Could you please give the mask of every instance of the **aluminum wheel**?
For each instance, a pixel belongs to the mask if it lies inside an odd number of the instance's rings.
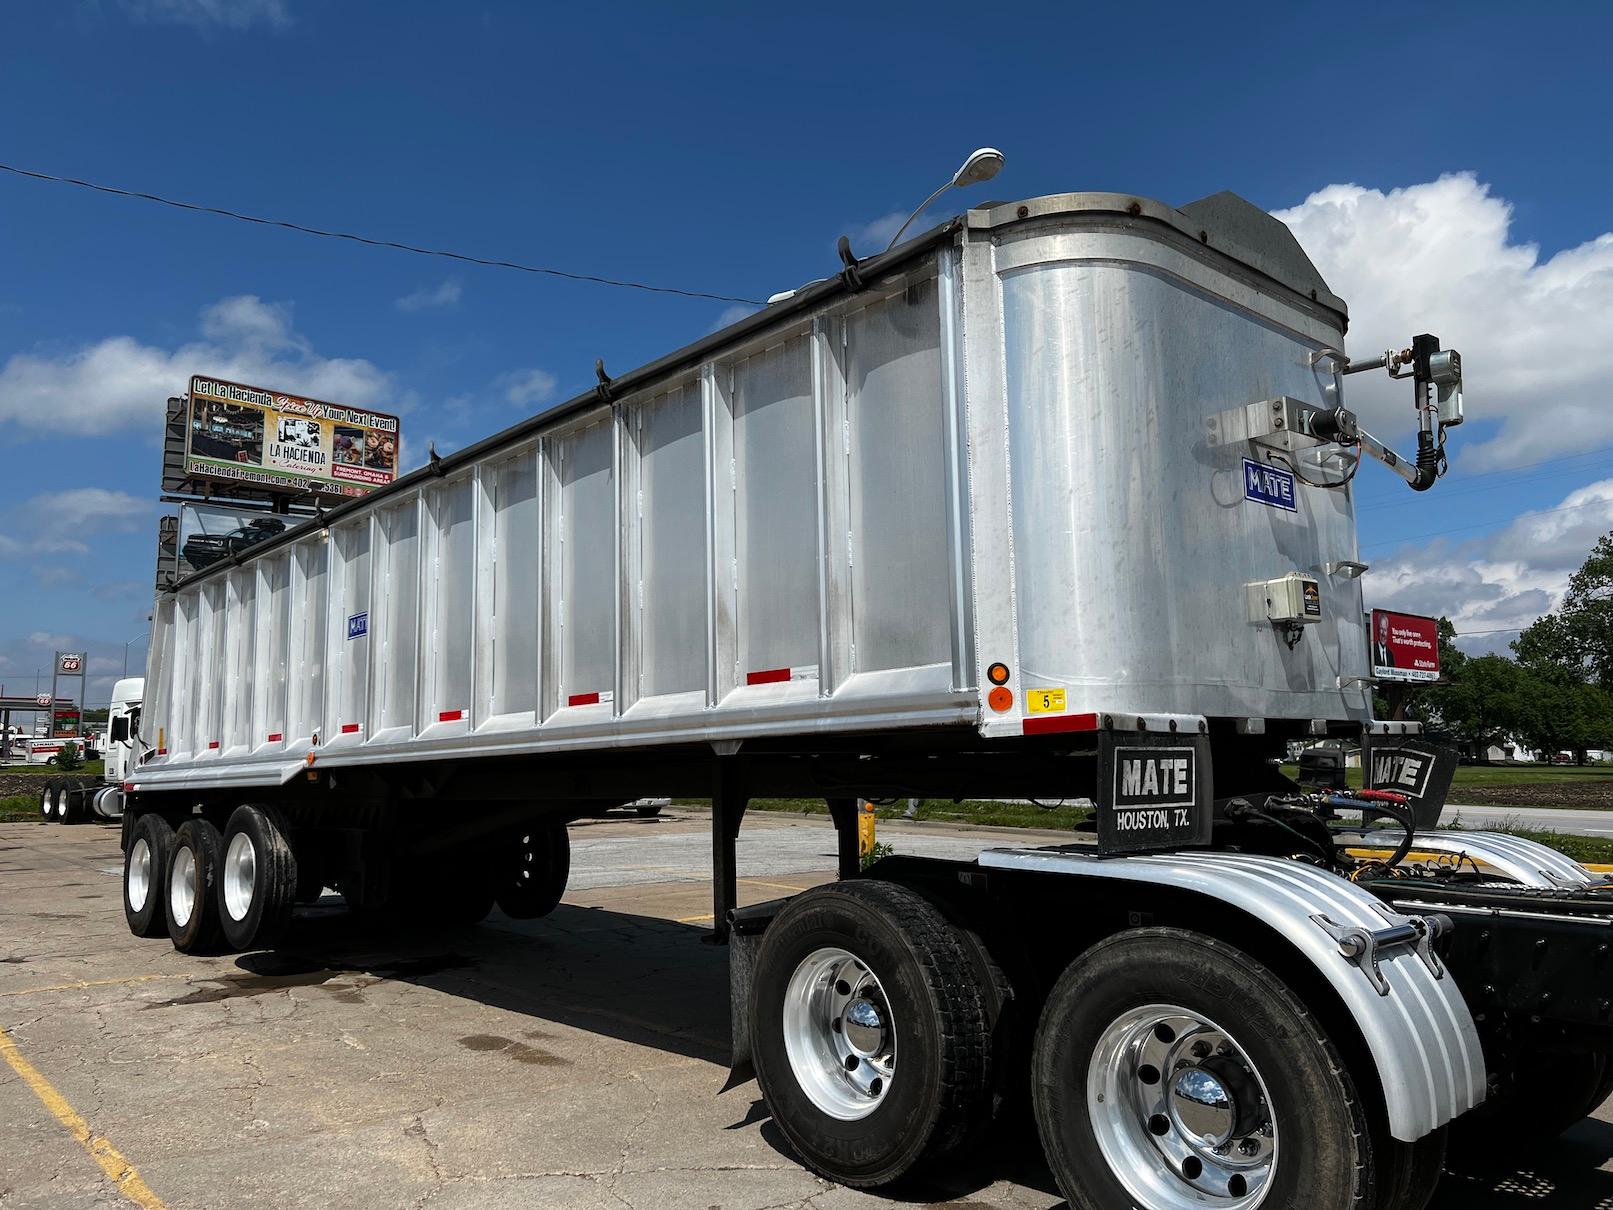
[[[196,860],[194,852],[188,844],[179,846],[175,851],[169,881],[169,915],[173,924],[182,929],[188,924],[196,907],[194,881],[196,870]]]
[[[151,889],[153,856],[147,840],[142,837],[135,841],[129,855],[127,895],[130,909],[138,913],[144,909]]]
[[[244,832],[236,832],[230,840],[226,853],[223,871],[223,887],[225,907],[231,918],[238,921],[245,919],[252,906],[256,890],[256,851],[251,838]]]
[[[1201,1014],[1171,1005],[1147,1005],[1127,1012],[1107,1027],[1094,1051],[1087,1077],[1087,1101],[1094,1134],[1113,1175],[1146,1210],[1201,1210],[1205,1205],[1225,1210],[1250,1210],[1264,1202],[1278,1159],[1278,1133],[1265,1084],[1242,1048],[1227,1032]]]
[[[819,1111],[841,1121],[860,1120],[874,1111],[888,1094],[894,1077],[896,1030],[889,1003],[877,978],[858,957],[840,948],[821,948],[810,954],[797,966],[788,983],[783,1000],[783,1039],[790,1066],[799,1085]]]
[[[54,800],[54,814],[58,822],[66,822],[69,804],[68,789],[64,786],[59,786],[56,792]]]

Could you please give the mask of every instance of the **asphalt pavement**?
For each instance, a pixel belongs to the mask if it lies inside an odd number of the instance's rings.
[[[1448,804],[1441,815],[1441,824],[1459,824],[1469,829],[1490,828],[1500,825],[1594,836],[1613,836],[1613,811],[1564,809],[1536,807],[1508,807]]]
[[[674,809],[660,819],[617,818],[574,825],[574,876],[564,904],[545,920],[517,922],[496,913],[481,925],[452,931],[355,917],[329,901],[301,914],[276,950],[218,957],[181,956],[163,939],[132,939],[122,921],[116,828],[0,823],[0,1208],[36,1210],[135,1205],[150,1210],[241,1205],[369,1210],[530,1207],[851,1210],[884,1206],[1043,1210],[1062,1205],[1031,1131],[1021,1119],[891,1199],[827,1184],[799,1166],[750,1082],[725,1091],[728,1017],[727,952],[710,944],[709,815]],[[1449,1172],[1433,1210],[1605,1210],[1613,1200],[1613,1104],[1536,1155],[1508,1151],[1491,1170]],[[774,898],[831,879],[836,845],[827,819],[755,813],[746,819],[739,846],[742,902]],[[989,846],[1066,840],[1068,834],[881,824],[880,835],[900,852],[967,856]]]

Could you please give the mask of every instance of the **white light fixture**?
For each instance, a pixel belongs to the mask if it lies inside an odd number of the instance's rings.
[[[885,252],[895,245],[912,222],[947,189],[966,187],[992,179],[1001,169],[1006,161],[1003,153],[995,148],[985,147],[973,151],[949,180],[927,198],[906,220],[888,243]]]

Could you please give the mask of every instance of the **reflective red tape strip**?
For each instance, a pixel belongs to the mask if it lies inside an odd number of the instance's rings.
[[[361,729],[361,724],[357,723],[347,723],[341,725],[340,730],[342,734],[349,734],[358,733]]]
[[[214,740],[216,741],[210,741],[208,745],[209,750],[215,750],[220,748],[220,741]]]
[[[444,711],[439,713],[439,722],[458,721],[462,720],[464,716],[464,711],[460,709]]]
[[[568,706],[581,706],[598,704],[600,700],[600,692],[574,694],[568,697]]]
[[[157,748],[156,754],[160,756],[165,755],[169,752],[166,748]]]
[[[747,674],[746,685],[757,685],[786,682],[791,679],[791,668],[784,668],[751,672]]]
[[[269,733],[267,736],[267,742],[283,742],[283,733],[277,733]]]
[[[1022,720],[1022,733],[1026,735],[1098,730],[1099,716],[1095,713],[1084,713],[1028,717]]]

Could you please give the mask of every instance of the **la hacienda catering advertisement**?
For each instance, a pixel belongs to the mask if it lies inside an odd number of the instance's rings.
[[[191,377],[185,472],[191,476],[231,481],[269,489],[359,497],[396,479],[400,434],[397,417],[371,410],[293,396],[258,387],[197,376]]]

